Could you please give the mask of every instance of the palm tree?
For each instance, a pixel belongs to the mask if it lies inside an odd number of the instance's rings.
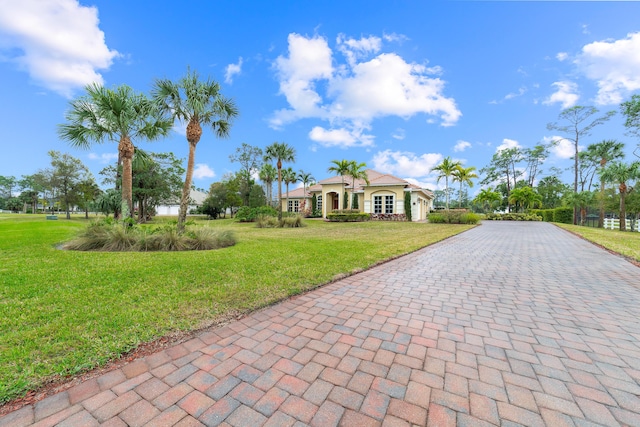
[[[475,197],[473,202],[477,204],[481,204],[485,210],[490,209],[494,204],[499,202],[502,200],[502,196],[497,192],[490,189],[481,189],[478,195]]]
[[[626,182],[640,178],[640,162],[634,162],[630,164],[626,164],[620,161],[615,161],[603,169],[600,173],[601,179],[607,182],[616,183],[619,185],[620,201],[620,231],[626,231],[626,211],[625,200],[627,195],[633,191],[633,189],[627,186]]]
[[[462,199],[462,195],[463,185],[467,184],[469,187],[473,187],[473,178],[478,178],[478,175],[474,171],[477,169],[474,167],[468,167],[466,168],[461,166],[453,171],[453,181],[456,181],[460,183],[459,202],[459,208],[461,208]]]
[[[303,198],[305,205],[304,207],[306,208],[306,189],[310,183],[314,181],[316,179],[310,174],[312,173],[307,173],[302,170],[300,170],[298,174],[298,180],[303,183]]]
[[[461,163],[458,161],[453,161],[450,157],[446,157],[440,164],[432,169],[432,171],[438,171],[439,173],[437,179],[438,184],[440,179],[444,177],[445,179],[445,188],[446,204],[446,208],[449,209],[449,177],[453,176],[455,171],[461,167]]]
[[[595,144],[590,144],[587,148],[587,152],[591,152],[594,157],[600,159],[600,170],[604,169],[608,161],[620,159],[624,158],[624,144],[615,140],[604,140]],[[605,182],[601,175],[600,180],[599,213],[598,228],[604,228],[604,204]]]
[[[529,186],[521,187],[512,190],[509,196],[509,202],[520,205],[523,211],[525,211],[532,207],[541,206],[542,202],[542,197],[537,193]]]
[[[351,161],[344,160],[332,160],[331,162],[334,166],[330,166],[327,171],[330,173],[332,172],[337,174],[341,176],[341,189],[339,197],[344,197],[342,193],[343,193],[344,189],[344,176],[348,173]],[[342,204],[344,207],[344,200]],[[340,206],[340,204],[337,205]]]
[[[594,193],[587,191],[582,191],[578,193],[571,192],[567,194],[565,198],[566,202],[572,207],[578,208],[580,212],[580,225],[585,226],[587,208],[593,203],[594,199]]]
[[[264,159],[266,163],[275,159],[276,161],[278,184],[278,217],[280,221],[282,218],[282,190],[281,186],[282,180],[282,162],[295,162],[295,149],[284,142],[282,143],[274,142],[274,143],[266,147]]]
[[[285,183],[286,187],[286,191],[287,195],[286,200],[287,211],[288,211],[289,191],[289,185],[292,184],[296,183],[298,180],[298,176],[296,172],[290,167],[282,171],[282,178]]]
[[[262,167],[259,172],[259,178],[265,185],[266,189],[266,193],[269,204],[270,207],[272,203],[272,186],[273,182],[277,177],[277,173],[276,169],[272,164],[268,163],[264,163]]]
[[[359,179],[363,179],[368,185],[369,183],[368,177],[366,171],[366,163],[359,163],[355,161],[351,161],[348,168],[347,175],[351,177],[352,179],[351,202],[351,206],[354,210],[354,200],[355,180]]]
[[[200,81],[197,72],[188,69],[186,75],[180,79],[177,83],[167,79],[156,80],[152,92],[153,98],[164,113],[170,114],[173,120],[178,120],[183,123],[187,123],[186,132],[186,137],[189,144],[189,153],[185,179],[181,199],[178,221],[178,232],[182,233],[184,230],[194,168],[196,147],[202,135],[202,125],[209,125],[218,138],[225,138],[229,136],[231,122],[238,114],[238,109],[233,101],[224,97],[220,94],[220,87],[218,83],[208,78],[206,81]]]
[[[58,135],[75,147],[88,148],[94,143],[102,143],[106,141],[118,141],[118,163],[122,165],[122,189],[121,196],[122,204],[128,207],[129,215],[132,215],[132,161],[135,151],[132,139],[140,139],[153,140],[168,134],[172,125],[171,121],[160,117],[158,109],[142,94],[135,93],[128,85],[121,85],[112,90],[97,84],[92,84],[85,87],[86,95],[70,102],[71,108],[65,116],[67,123],[59,126]]]

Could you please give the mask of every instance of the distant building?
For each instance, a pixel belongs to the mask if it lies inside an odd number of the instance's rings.
[[[434,196],[432,192],[395,176],[368,169],[366,172],[369,184],[364,180],[356,180],[353,187],[351,177],[345,176],[336,176],[322,180],[306,189],[306,195],[303,188],[296,189],[282,195],[282,211],[295,212],[300,211],[301,207],[310,208],[313,195],[316,194],[317,204],[317,209],[322,212],[322,217],[326,218],[331,211],[342,209],[345,192],[349,198],[349,209],[352,205],[351,194],[353,188],[354,196],[358,198],[358,207],[361,212],[375,214],[405,214],[404,203],[405,192],[411,194],[411,216],[413,221],[426,220],[429,212],[433,205]]]
[[[180,200],[181,199],[177,198],[166,201],[164,204],[156,206],[156,215],[163,216],[179,216]],[[208,197],[208,194],[197,190],[192,189],[190,193],[190,199],[187,211],[187,213],[193,209],[195,209],[203,204],[204,200]]]

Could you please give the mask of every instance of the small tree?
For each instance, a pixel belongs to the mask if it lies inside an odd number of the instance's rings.
[[[315,193],[312,196],[312,213],[315,213],[317,210],[317,197]]]
[[[412,220],[411,198],[411,193],[409,192],[405,192],[404,199],[404,208],[406,217],[409,222],[413,221]]]
[[[619,161],[611,163],[602,170],[601,176],[605,181],[618,184],[620,196],[620,231],[626,231],[626,205],[625,207],[626,196],[630,194],[634,189],[633,187],[627,185],[627,182],[640,178],[640,162],[635,162],[628,164]]]
[[[352,209],[355,210],[359,210],[359,203],[357,195],[356,196],[353,192],[352,194]]]
[[[348,195],[347,191],[344,192],[343,203],[343,209],[348,209]]]

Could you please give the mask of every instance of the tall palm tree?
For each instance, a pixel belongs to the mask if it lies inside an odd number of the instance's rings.
[[[366,171],[367,164],[363,162],[359,163],[355,161],[351,161],[348,168],[347,175],[352,178],[351,203],[352,210],[354,207],[354,200],[355,180],[359,179],[363,179],[368,185],[369,183],[368,177]]]
[[[277,177],[277,173],[276,169],[272,164],[268,163],[264,163],[262,167],[259,172],[259,178],[265,185],[266,189],[266,193],[269,204],[271,207],[272,199],[272,185],[274,181]]]
[[[58,135],[75,147],[88,148],[94,143],[102,143],[108,141],[118,141],[118,162],[122,164],[122,188],[121,201],[128,207],[129,215],[132,215],[132,161],[135,151],[132,139],[140,139],[153,140],[168,134],[172,125],[171,121],[161,117],[157,108],[142,93],[135,93],[128,85],[122,85],[110,90],[96,83],[85,87],[86,94],[70,102],[71,109],[64,115],[68,123],[58,126]]]
[[[453,171],[453,181],[456,181],[460,183],[459,202],[459,208],[461,208],[462,198],[462,193],[463,187],[466,183],[470,187],[474,186],[472,179],[474,178],[478,178],[478,176],[475,172],[476,168],[471,166],[471,167],[460,167]]]
[[[595,158],[599,158],[600,170],[603,170],[609,161],[621,159],[624,157],[624,143],[613,140],[604,140],[595,144],[590,144],[587,148],[587,152],[591,152]],[[601,175],[600,178],[599,214],[598,225],[599,229],[604,227],[604,202],[605,182]]]
[[[342,160],[332,160],[331,163],[334,164],[327,169],[329,173],[333,172],[341,176],[341,189],[340,193],[339,198],[344,197],[343,192],[344,194],[344,176],[348,173],[351,161],[348,161],[344,159]],[[339,203],[338,206],[345,206],[344,200],[342,204]]]
[[[640,178],[640,162],[634,162],[630,164],[626,164],[620,161],[615,161],[604,168],[601,172],[601,178],[608,182],[615,183],[619,185],[620,201],[620,231],[626,231],[626,211],[625,200],[627,195],[634,190],[626,184],[629,181]]]
[[[310,174],[312,173],[307,173],[302,170],[300,170],[298,174],[298,179],[303,185],[303,194],[305,206],[306,209],[306,190],[309,184],[315,180],[315,178]]]
[[[171,115],[172,119],[187,123],[186,132],[186,138],[189,144],[189,153],[185,179],[181,198],[178,222],[178,232],[183,232],[184,230],[194,168],[196,147],[202,135],[202,125],[208,125],[218,138],[225,138],[229,136],[232,121],[238,114],[238,110],[233,100],[223,97],[220,92],[220,85],[209,78],[205,81],[201,81],[197,72],[188,69],[186,75],[176,82],[166,79],[160,79],[155,81],[152,93],[154,100],[160,107],[163,112]]]
[[[282,219],[282,190],[281,186],[282,180],[282,162],[295,162],[295,149],[284,142],[281,143],[275,142],[274,143],[266,147],[264,159],[266,163],[275,159],[276,161],[278,184],[278,219]]]
[[[285,183],[286,187],[286,191],[287,195],[286,200],[287,211],[288,211],[289,191],[289,185],[291,184],[295,184],[298,180],[298,176],[296,172],[290,167],[288,168],[283,170],[282,173],[282,178]]]
[[[432,169],[432,171],[437,171],[438,173],[437,182],[440,182],[441,178],[445,178],[445,188],[446,204],[446,208],[449,209],[449,177],[452,177],[455,171],[461,167],[461,163],[458,161],[454,161],[449,157],[445,157],[441,163]]]

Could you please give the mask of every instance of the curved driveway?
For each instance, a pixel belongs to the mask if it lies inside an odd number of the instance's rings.
[[[105,425],[360,426],[454,425],[486,426],[640,425],[640,269],[548,223],[488,223],[453,238],[256,313],[226,327],[210,330],[187,342],[135,362],[0,418],[0,426],[45,425]]]

